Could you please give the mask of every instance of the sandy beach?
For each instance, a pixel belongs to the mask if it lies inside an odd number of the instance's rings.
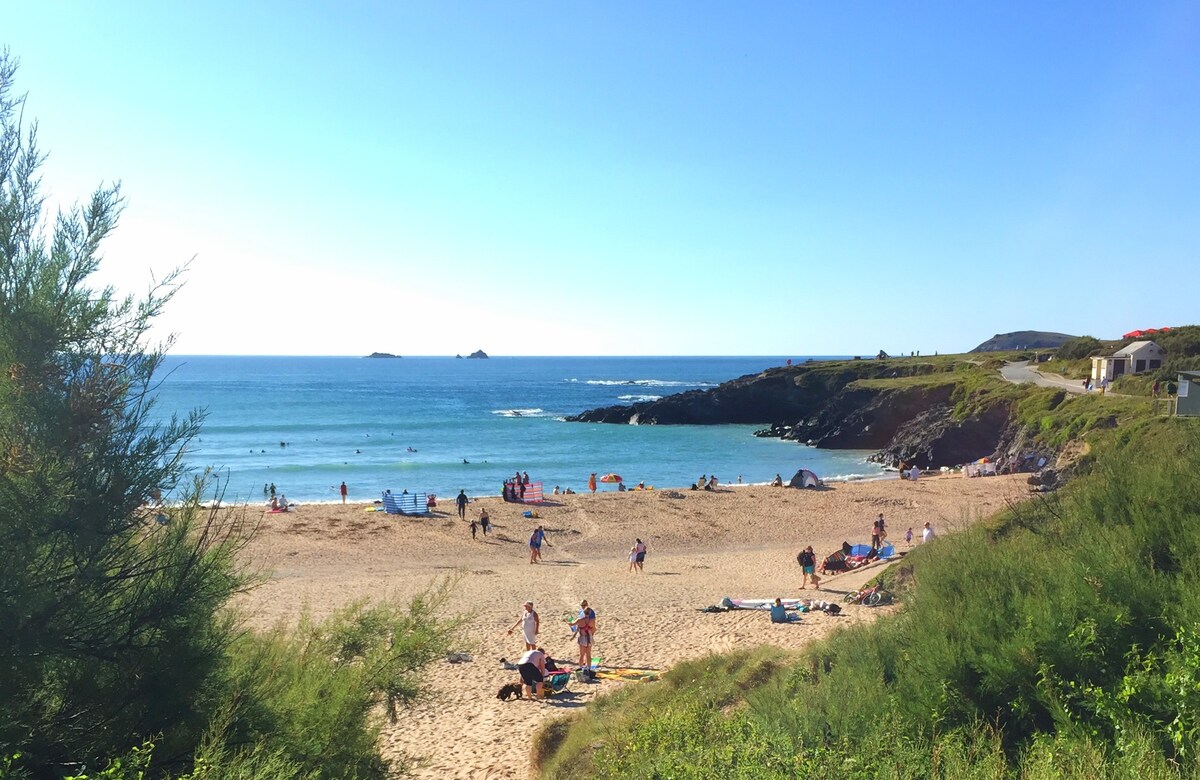
[[[517,678],[499,664],[500,657],[515,658],[522,651],[521,637],[505,635],[528,598],[542,617],[541,643],[553,657],[571,660],[578,656],[563,618],[586,598],[597,613],[596,654],[605,665],[664,669],[683,659],[765,643],[795,649],[840,627],[874,619],[881,611],[850,605],[840,617],[806,614],[799,624],[775,625],[761,612],[700,613],[696,610],[729,597],[758,598],[818,596],[801,589],[796,551],[811,543],[820,559],[843,542],[868,542],[873,518],[883,512],[891,541],[904,551],[903,532],[911,526],[918,541],[923,523],[929,520],[940,534],[950,533],[1030,495],[1023,475],[968,479],[955,475],[908,481],[890,480],[838,483],[819,491],[739,485],[714,492],[662,491],[556,496],[537,508],[537,520],[520,516],[526,508],[488,497],[469,504],[468,520],[486,506],[495,525],[492,534],[473,541],[467,523],[458,519],[452,496],[445,496],[434,514],[425,518],[391,517],[361,504],[301,505],[288,515],[268,514],[246,553],[251,564],[271,572],[269,580],[241,601],[255,626],[293,619],[304,606],[318,617],[353,599],[412,595],[447,574],[460,577],[448,610],[466,618],[456,649],[472,654],[472,663],[435,662],[427,677],[434,695],[384,730],[385,753],[405,753],[421,761],[418,777],[529,778],[531,737],[544,720],[565,714],[621,683],[572,683],[567,693],[543,702],[497,700],[498,687]],[[822,590],[837,600],[879,572],[876,567],[826,578]],[[539,522],[548,532],[543,564],[529,565],[526,540]],[[638,536],[649,549],[643,574],[628,572],[628,551]]]

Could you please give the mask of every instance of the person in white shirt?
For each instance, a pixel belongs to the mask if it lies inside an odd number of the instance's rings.
[[[517,666],[518,670],[531,698],[543,699],[543,681],[546,673],[545,662],[546,655],[536,647],[526,651],[518,660]]]
[[[527,601],[524,606],[525,611],[507,631],[510,636],[517,627],[521,627],[526,650],[536,649],[537,638],[540,628],[540,619],[531,601]]]
[[[925,522],[922,534],[922,542],[925,543],[935,538],[935,532],[930,522]]]

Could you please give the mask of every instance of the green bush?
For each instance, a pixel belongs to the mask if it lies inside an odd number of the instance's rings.
[[[1055,352],[1055,361],[1068,361],[1091,357],[1101,354],[1105,350],[1102,342],[1091,336],[1081,336],[1070,339],[1062,344]]]
[[[296,628],[280,626],[269,632],[243,634],[230,648],[221,717],[216,719],[209,739],[219,745],[256,745],[269,747],[271,760],[285,759],[304,773],[315,772],[319,777],[375,778],[404,768],[386,764],[377,751],[382,709],[394,722],[401,708],[423,695],[418,672],[445,652],[455,624],[437,617],[453,584],[449,579],[436,588],[416,596],[406,608],[388,602],[372,605],[357,601],[318,623],[304,615]]]
[[[0,627],[0,777],[126,780],[173,775],[206,780],[245,778],[382,778],[395,770],[378,753],[379,710],[392,716],[421,693],[416,672],[444,650],[451,625],[436,618],[449,584],[417,597],[409,606],[354,604],[326,621],[259,635],[241,631],[228,601],[252,583],[236,560],[251,531],[240,512],[204,509],[200,498],[215,498],[209,476],[184,473],[182,454],[202,422],[199,413],[152,424],[154,375],[167,345],[148,345],[149,326],[175,291],[174,274],[139,301],[87,286],[98,267],[101,244],[115,227],[122,201],[117,188],[101,188],[86,205],[58,216],[51,230],[44,225],[37,173],[44,157],[20,124],[22,101],[11,96],[16,63],[0,50]]]

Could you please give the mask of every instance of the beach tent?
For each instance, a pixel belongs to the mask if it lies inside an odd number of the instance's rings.
[[[867,557],[871,555],[872,549],[868,544],[856,544],[851,547],[850,555],[854,557]],[[877,549],[874,557],[882,559],[887,559],[896,556],[895,547],[889,543]]]
[[[799,469],[788,483],[788,487],[801,488],[815,488],[823,486],[821,479],[812,471],[805,469]]]

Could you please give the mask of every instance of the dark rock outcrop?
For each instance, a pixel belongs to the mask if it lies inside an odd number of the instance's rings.
[[[466,357],[469,359],[489,359],[489,356],[482,350],[477,350]]]
[[[364,357],[368,359],[394,359],[401,358],[402,356],[384,352],[374,352]]]
[[[571,422],[592,422],[646,424],[769,424],[806,418],[814,414],[833,396],[855,380],[930,374],[944,369],[917,362],[901,361],[856,361],[772,368],[758,374],[743,376],[707,390],[693,390],[652,401],[592,409],[566,419]]]
[[[770,421],[770,427],[756,432],[756,436],[775,437],[824,448],[876,450],[872,460],[888,465],[906,464],[927,468],[956,465],[994,454],[1010,426],[1009,402],[982,403],[974,415],[956,415],[953,396],[958,386],[949,376],[943,381],[893,386],[856,380],[932,374],[947,368],[905,361],[861,361],[850,363],[780,368],[732,380],[712,389],[691,391],[648,402],[592,410],[567,419],[571,421],[643,424],[755,424]]]

